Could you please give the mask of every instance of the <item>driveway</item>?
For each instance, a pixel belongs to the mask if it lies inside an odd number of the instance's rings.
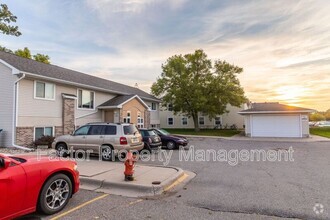
[[[330,203],[330,142],[297,142],[229,140],[208,138],[190,138],[190,143],[195,149],[206,150],[212,149],[216,150],[223,149],[228,151],[233,150],[254,149],[275,150],[293,148],[293,162],[268,162],[258,161],[238,162],[237,166],[232,166],[225,162],[211,161],[207,162],[185,161],[180,161],[179,151],[175,151],[168,165],[177,166],[196,173],[197,175],[189,184],[186,190],[180,191],[180,198],[174,197],[167,198],[167,200],[191,207],[200,208],[216,212],[234,213],[257,214],[270,217],[280,217],[306,219],[329,219]]]

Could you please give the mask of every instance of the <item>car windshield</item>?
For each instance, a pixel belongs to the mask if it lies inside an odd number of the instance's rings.
[[[163,129],[158,129],[159,133],[161,133],[163,135],[170,135],[170,133]]]
[[[152,130],[148,130],[145,132],[149,135],[147,136],[154,136],[157,134]]]
[[[137,132],[138,132],[137,128],[133,125],[127,125],[123,126],[125,136],[126,135],[132,135],[136,133]]]

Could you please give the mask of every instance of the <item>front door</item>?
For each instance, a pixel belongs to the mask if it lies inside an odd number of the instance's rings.
[[[114,111],[112,110],[108,110],[106,111],[105,112],[105,122],[110,123],[114,123]]]

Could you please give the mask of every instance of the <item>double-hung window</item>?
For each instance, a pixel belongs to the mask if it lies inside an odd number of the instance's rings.
[[[36,140],[42,137],[43,136],[53,136],[53,127],[37,127],[35,128],[35,132],[34,139]]]
[[[78,92],[78,108],[83,109],[94,109],[94,92],[86,90],[79,89]]]
[[[40,99],[50,100],[54,100],[55,98],[55,85],[52,83],[48,83],[37,81],[35,81],[35,98]]]

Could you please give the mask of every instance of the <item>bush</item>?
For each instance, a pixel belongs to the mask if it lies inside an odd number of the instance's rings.
[[[32,145],[33,147],[37,148],[37,146],[43,145],[47,145],[49,149],[50,148],[51,148],[53,142],[55,138],[55,137],[50,136],[46,135],[48,136],[43,136],[33,142]]]

